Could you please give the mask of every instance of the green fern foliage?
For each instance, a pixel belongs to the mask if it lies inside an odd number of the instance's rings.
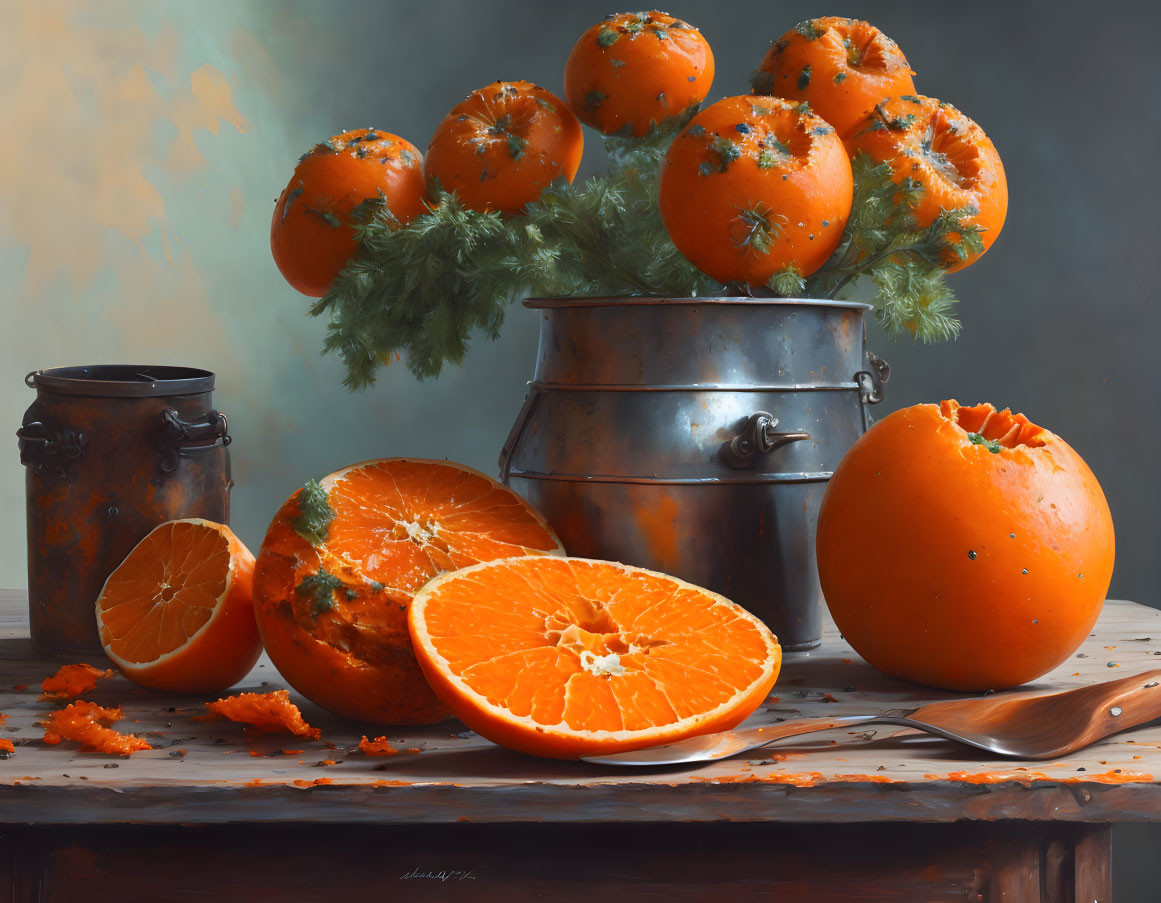
[[[330,317],[324,351],[338,353],[347,367],[346,386],[360,390],[373,383],[380,368],[401,359],[418,379],[437,377],[445,366],[461,362],[474,334],[497,338],[509,304],[517,297],[594,296],[645,297],[695,297],[751,290],[718,284],[697,270],[674,246],[662,223],[658,206],[659,171],[666,148],[682,122],[673,121],[644,139],[608,138],[609,170],[581,184],[552,186],[520,215],[510,217],[465,208],[452,193],[433,197],[429,211],[402,228],[380,198],[360,205],[354,227],[360,240],[360,252],[345,268],[329,292],[311,307],[312,315]],[[913,212],[924,189],[908,178],[896,184],[888,164],[875,165],[862,153],[854,160],[855,194],[851,216],[838,249],[824,267],[806,279],[792,266],[779,271],[758,294],[786,297],[843,298],[865,278],[875,287],[875,315],[888,334],[930,341],[954,338],[961,327],[953,312],[957,300],[944,279],[947,254],[963,257],[981,251],[980,229],[963,221],[971,210],[945,211],[926,228],[917,225]]]

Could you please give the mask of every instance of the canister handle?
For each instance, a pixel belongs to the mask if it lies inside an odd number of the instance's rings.
[[[498,461],[499,476],[502,483],[507,486],[510,474],[512,457],[533,407],[540,394],[536,386],[530,386],[517,417],[501,450]]]
[[[769,453],[782,446],[797,441],[812,439],[807,431],[776,431],[779,421],[768,412],[760,411],[750,415],[740,433],[722,445],[720,453],[722,458],[727,465],[736,469],[747,468],[756,455]]]
[[[170,472],[176,469],[179,457],[189,452],[230,445],[232,439],[228,432],[228,418],[218,410],[212,410],[194,421],[183,420],[175,409],[169,408],[161,413],[165,435],[166,456],[161,466],[164,471]]]

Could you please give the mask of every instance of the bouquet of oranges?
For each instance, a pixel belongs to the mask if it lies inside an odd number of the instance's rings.
[[[526,81],[498,82],[473,92],[449,112],[432,137],[425,156],[401,136],[366,128],[334,136],[303,155],[273,214],[271,240],[275,261],[292,286],[317,299],[310,312],[331,316],[326,348],[343,356],[351,388],[369,384],[378,367],[403,355],[417,377],[438,375],[444,363],[460,361],[474,330],[496,335],[512,297],[529,295],[844,297],[864,277],[874,285],[876,314],[887,332],[931,340],[954,336],[959,328],[945,275],[974,262],[994,241],[1005,221],[1007,190],[1003,166],[992,143],[976,123],[948,103],[916,93],[912,70],[898,46],[870,23],[832,16],[803,22],[774,42],[751,78],[751,90],[702,107],[714,78],[713,52],[696,27],[660,12],[613,14],[581,35],[565,63],[563,98]],[[583,152],[583,124],[601,132],[610,155],[607,172],[580,185],[573,184]]]

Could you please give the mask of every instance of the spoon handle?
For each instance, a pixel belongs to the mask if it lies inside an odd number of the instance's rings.
[[[1100,712],[1093,720],[1086,734],[1090,735],[1089,743],[1116,732],[1140,725],[1161,717],[1161,670],[1153,670],[1117,681],[1109,686],[1109,694],[1103,698]]]
[[[760,727],[735,729],[731,732],[734,737],[746,743],[739,751],[759,748],[775,741],[793,736],[877,721],[884,721],[884,716],[873,714],[825,718],[796,719]]]

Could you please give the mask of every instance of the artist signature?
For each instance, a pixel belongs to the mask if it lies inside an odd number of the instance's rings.
[[[416,868],[400,876],[400,880],[415,879],[426,879],[437,880],[442,882],[451,881],[475,880],[476,876],[469,870],[459,870],[443,869],[432,871],[427,871]]]

